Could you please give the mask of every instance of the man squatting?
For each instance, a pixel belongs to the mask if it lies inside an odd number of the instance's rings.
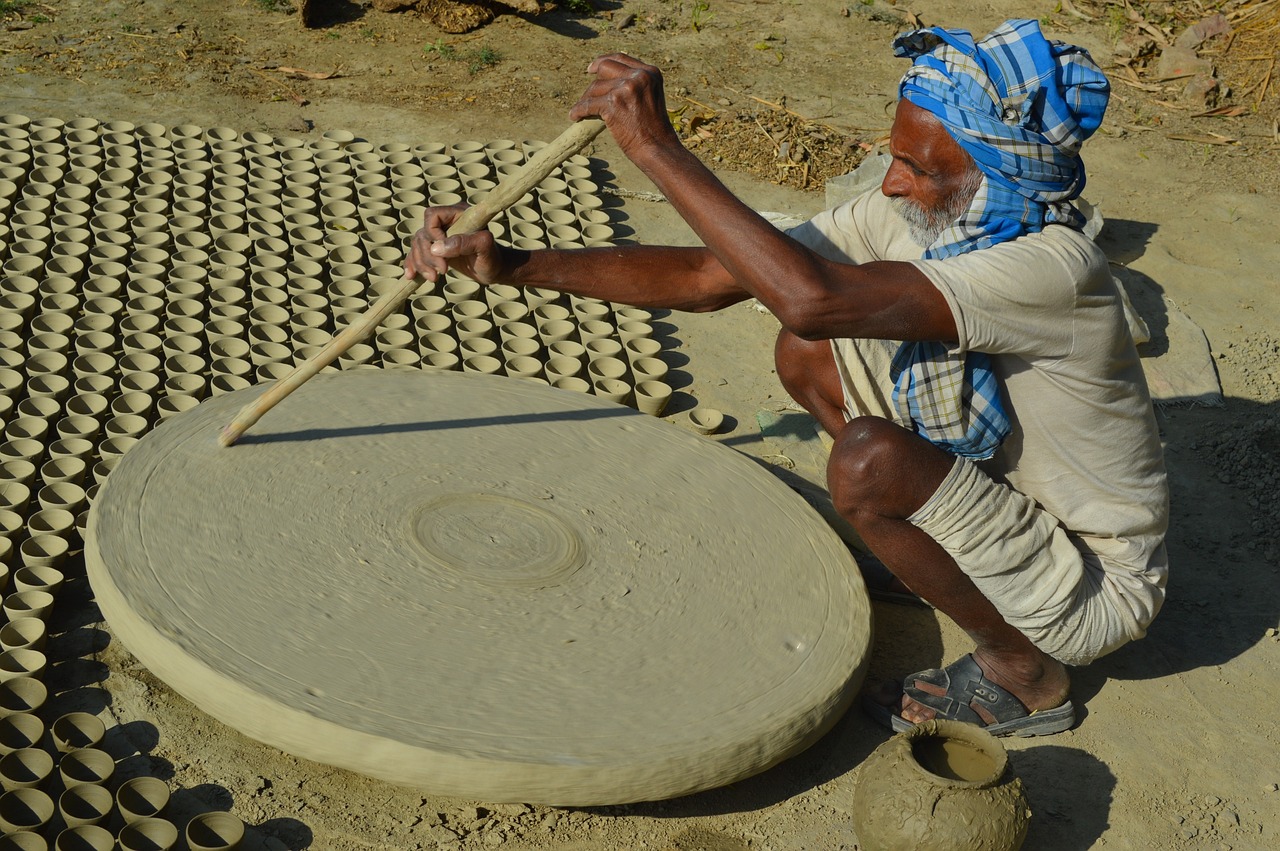
[[[637,246],[527,251],[497,246],[489,232],[445,237],[462,207],[430,208],[406,261],[406,274],[433,280],[451,267],[482,282],[538,287],[646,307],[709,312],[755,296],[779,319],[775,368],[785,388],[834,438],[827,479],[834,506],[894,577],[963,628],[977,647],[947,668],[922,671],[863,698],[868,712],[897,731],[937,716],[974,722],[997,734],[1054,734],[1075,724],[1067,666],[1081,666],[1143,635],[1162,604],[1166,582],[1167,481],[1152,406],[1118,288],[1102,251],[1082,233],[1083,217],[1072,204],[1086,182],[1079,149],[1102,121],[1109,83],[1084,49],[1044,39],[1036,21],[1014,20],[977,42],[966,31],[928,28],[898,36],[894,51],[914,62],[902,80],[889,145],[892,161],[880,187],[783,234],[731,194],[680,142],[667,117],[660,71],[624,54],[600,56],[588,68],[595,78],[570,113],[573,120],[600,116],[623,151],[666,196],[706,247]]]

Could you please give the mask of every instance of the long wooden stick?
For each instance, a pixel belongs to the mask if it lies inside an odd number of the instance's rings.
[[[282,378],[269,390],[241,410],[232,422],[224,428],[219,437],[221,446],[231,446],[269,410],[355,344],[366,338],[392,313],[421,286],[421,281],[404,280],[399,287],[386,293],[357,320],[347,327],[313,356]],[[588,145],[605,127],[599,119],[586,119],[571,126],[514,172],[506,176],[479,202],[465,211],[449,229],[449,235],[471,233],[486,227],[490,221],[532,190],[558,166]]]

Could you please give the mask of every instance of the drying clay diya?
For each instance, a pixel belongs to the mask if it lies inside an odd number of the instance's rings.
[[[122,457],[93,504],[85,555],[96,598],[118,638],[154,673],[209,713],[246,734],[291,753],[439,794],[484,800],[589,806],[659,799],[724,785],[763,770],[811,744],[842,715],[865,674],[871,633],[869,602],[852,559],[839,539],[799,496],[748,459],[687,432],[612,403],[523,381],[473,374],[372,370],[318,375],[231,448],[218,447],[217,434],[263,387],[223,394],[168,419]]]

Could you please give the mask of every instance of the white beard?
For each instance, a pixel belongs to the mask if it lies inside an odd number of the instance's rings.
[[[891,203],[896,213],[907,222],[912,240],[924,248],[931,246],[943,232],[967,210],[980,187],[983,178],[982,171],[973,167],[965,177],[963,183],[936,208],[927,208],[901,197],[892,198]]]

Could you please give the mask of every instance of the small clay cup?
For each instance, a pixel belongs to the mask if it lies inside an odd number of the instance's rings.
[[[0,718],[17,714],[34,713],[43,706],[48,697],[48,689],[41,681],[29,678],[21,678],[0,683]]]
[[[34,714],[25,713],[6,716],[0,719],[0,754],[7,754],[29,748],[38,748],[45,731],[45,724]]]
[[[101,785],[87,784],[78,784],[67,789],[58,799],[58,808],[68,828],[74,828],[91,825],[99,825],[110,816],[114,801],[111,791]],[[114,838],[107,832],[107,838],[114,842]]]
[[[85,490],[79,485],[67,482],[62,482],[46,485],[37,492],[37,500],[43,509],[59,508],[75,512],[82,508],[86,498]],[[117,417],[107,423],[109,424],[116,419],[126,419]],[[108,433],[108,437],[116,436]]]
[[[6,834],[14,834],[22,831],[39,832],[52,818],[56,809],[53,800],[45,793],[35,788],[15,788],[0,795],[0,829]]]
[[[588,319],[579,321],[579,334],[581,338],[585,342],[603,339],[612,339],[615,333],[615,329],[612,323],[604,320]]]
[[[593,382],[606,379],[615,380],[622,380],[628,375],[628,367],[625,361],[612,357],[598,357],[590,360],[588,367],[588,375]]]
[[[57,567],[67,556],[69,549],[69,543],[65,537],[57,535],[39,535],[34,537],[30,537],[21,545],[20,552],[23,567]],[[71,510],[60,506],[64,510]]]
[[[58,753],[67,753],[74,750],[86,748],[96,748],[102,743],[106,730],[104,722],[95,715],[87,712],[71,712],[58,717],[50,727],[51,736]]]
[[[0,482],[21,484],[30,489],[36,478],[37,468],[31,461],[19,458],[3,462],[0,466]]]
[[[23,789],[33,789],[45,783],[53,771],[53,759],[47,752],[38,747],[29,747],[13,751],[0,758],[0,778],[6,790]]]
[[[168,821],[157,818],[146,818],[128,824],[118,833],[117,840],[120,851],[168,851],[174,847],[180,837],[177,828]]]
[[[633,399],[631,386],[626,382],[618,379],[602,378],[592,381],[593,392],[597,396],[619,404],[630,404]]]
[[[560,341],[571,339],[577,334],[577,326],[570,320],[549,320],[542,323],[539,327],[539,331],[543,344],[549,346]]]
[[[687,421],[690,427],[699,434],[708,435],[718,432],[724,424],[724,414],[716,409],[705,407],[698,407],[688,412]]]
[[[88,783],[96,785],[105,785],[113,775],[115,768],[115,761],[108,752],[95,748],[84,748],[70,751],[63,755],[58,764],[58,769],[64,785],[68,788],[81,783]]]
[[[31,649],[14,649],[0,652],[0,682],[27,677],[41,679],[48,666],[48,658],[43,652]]]
[[[157,413],[162,422],[175,415],[191,409],[199,405],[200,400],[192,396],[181,394],[171,394],[160,399],[157,403]]]
[[[71,826],[71,820],[64,811],[64,820],[68,824],[67,828],[59,833],[55,841],[54,851],[111,851],[115,846],[115,838],[110,831],[95,823],[83,823]],[[93,797],[92,789],[101,788],[83,785],[72,790],[68,790],[62,797],[73,796],[73,801],[67,805],[75,812],[92,813],[96,802],[85,800],[75,800],[74,796],[79,795],[86,799]],[[62,799],[59,799],[59,809],[63,810]]]
[[[33,617],[46,621],[55,601],[53,595],[43,591],[14,592],[6,596],[0,605],[0,609],[10,621],[20,618]]]
[[[55,595],[65,581],[65,575],[57,568],[46,566],[23,566],[13,572],[13,585],[16,592],[32,591],[44,591]],[[68,528],[68,534],[74,525],[74,515],[72,521],[72,526]]]
[[[143,819],[161,817],[169,803],[170,791],[166,783],[158,778],[149,776],[141,776],[126,781],[118,787],[115,798],[118,809],[125,822],[131,824]]]
[[[585,379],[573,376],[564,376],[551,383],[553,387],[560,389],[583,393],[590,393],[592,389],[591,384]]]
[[[40,467],[40,477],[46,485],[61,482],[67,482],[73,484],[81,484],[87,471],[86,461],[77,457],[64,457],[50,460]]]
[[[669,368],[665,362],[655,357],[641,357],[631,361],[631,367],[637,381],[651,380],[656,381],[662,381],[667,375]]]
[[[23,830],[8,834],[0,835],[0,851],[48,851],[49,847],[45,839],[39,833]]]
[[[524,378],[541,377],[543,370],[543,365],[541,360],[535,357],[527,356],[516,356],[506,360],[505,365],[506,374],[511,377]]]
[[[635,383],[635,398],[637,407],[641,412],[655,416],[661,416],[672,395],[673,390],[669,385],[663,382],[654,380],[645,380]]]
[[[593,361],[600,357],[615,358],[622,356],[623,350],[622,344],[618,340],[610,338],[599,338],[583,341],[588,359]]]
[[[208,812],[194,817],[186,826],[185,835],[189,851],[232,851],[239,848],[245,833],[245,825],[239,818],[227,812]]]
[[[619,336],[625,345],[628,341],[639,338],[652,338],[653,334],[653,328],[648,322],[634,321],[621,321],[618,325],[618,330]]]
[[[502,374],[502,361],[495,357],[488,355],[478,355],[466,358],[463,362],[463,371],[492,375],[498,374]]]
[[[31,649],[41,651],[45,648],[47,637],[47,625],[42,619],[31,617],[21,617],[10,621],[0,628],[0,649],[6,651],[18,649]]]
[[[554,386],[559,379],[570,377],[580,377],[583,372],[583,364],[581,359],[565,356],[555,356],[548,359],[545,366],[545,374],[548,381]]]
[[[430,351],[423,356],[422,366],[424,370],[449,371],[454,371],[458,370],[461,362],[457,354],[453,352]]]

